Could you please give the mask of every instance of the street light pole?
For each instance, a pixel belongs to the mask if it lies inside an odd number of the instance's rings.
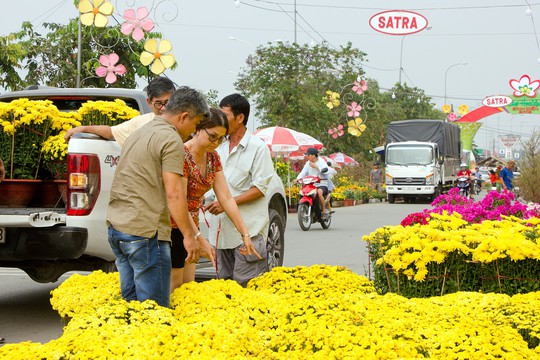
[[[466,65],[469,63],[467,62],[461,62],[452,65],[447,68],[445,72],[445,76],[444,89],[445,89],[444,94],[444,102],[446,105],[447,101],[447,78],[449,70],[454,67],[461,65]]]
[[[402,35],[400,51],[400,58],[399,75],[399,81],[398,81],[401,86],[402,74],[403,68],[402,64],[403,54],[403,45],[405,37],[405,35]]]
[[[296,45],[297,41],[297,15],[296,0],[294,0],[294,42]]]
[[[250,47],[254,48],[253,44],[252,44],[246,40],[234,37],[235,36],[229,36],[228,39],[235,41],[243,42],[244,43],[250,46]]]

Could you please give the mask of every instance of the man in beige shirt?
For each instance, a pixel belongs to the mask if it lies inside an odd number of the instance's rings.
[[[209,109],[203,95],[191,88],[181,87],[170,98],[164,113],[129,136],[123,148],[112,185],[107,220],[109,228],[109,242],[116,257],[116,264],[120,274],[122,295],[127,301],[152,299],[162,306],[169,306],[170,298],[170,276],[171,270],[170,239],[171,225],[169,216],[172,216],[184,236],[184,244],[188,254],[186,262],[197,262],[200,255],[206,255],[214,262],[213,250],[211,246],[197,240],[198,232],[189,215],[186,197],[187,181],[183,174],[184,152],[183,140],[195,131],[196,125],[204,118],[209,116]]]
[[[175,90],[175,85],[171,80],[165,77],[158,77],[150,81],[146,89],[147,95],[147,102],[152,110],[151,113],[140,115],[130,120],[114,126],[102,125],[98,125],[78,126],[67,131],[64,137],[67,143],[73,134],[78,133],[89,133],[98,135],[106,139],[115,139],[120,146],[122,147],[129,135],[150,121],[154,119],[155,115],[161,115],[165,110],[166,105],[169,99]]]

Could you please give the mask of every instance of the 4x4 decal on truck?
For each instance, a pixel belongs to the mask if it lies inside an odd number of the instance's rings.
[[[107,155],[104,162],[110,164],[110,167],[117,166],[120,156]]]

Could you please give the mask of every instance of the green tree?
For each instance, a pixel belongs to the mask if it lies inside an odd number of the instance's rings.
[[[15,42],[16,38],[15,34],[8,34],[10,35],[0,37],[0,71],[2,75],[0,78],[0,86],[4,88],[8,88],[12,89],[17,87],[22,81],[20,76],[17,70],[21,68],[19,64],[20,59],[24,58],[26,54],[24,47],[20,44]]]
[[[540,202],[540,132],[534,131],[529,140],[524,143],[524,156],[519,165],[519,169],[521,173],[517,183],[513,184],[519,186],[520,192],[525,200],[538,203]]]
[[[255,53],[246,60],[247,67],[242,70],[235,84],[236,88],[245,95],[257,103],[256,113],[264,126],[271,126],[275,125],[291,127],[297,130],[319,137],[327,131],[327,124],[335,122],[335,115],[328,111],[323,100],[326,91],[344,82],[350,82],[363,72],[359,64],[363,59],[365,54],[358,50],[352,48],[350,44],[337,50],[331,48],[324,44],[312,46],[280,42],[258,47]]]
[[[14,75],[3,80],[0,84],[11,90],[19,90],[30,85],[45,85],[59,87],[75,87],[77,75],[78,31],[78,18],[70,20],[66,25],[54,23],[48,23],[42,24],[47,31],[44,35],[37,33],[31,23],[27,22],[23,23],[21,30],[8,36],[0,38],[0,50],[5,50],[0,57],[0,68],[4,73]],[[120,25],[103,28],[81,26],[81,86],[88,87],[114,87],[135,88],[137,77],[145,79],[145,83],[156,76],[140,63],[139,56],[143,49],[144,41],[137,42],[120,32]],[[104,78],[98,78],[94,71],[99,65],[99,55],[115,52],[120,58],[119,64],[124,65],[127,70],[126,74],[118,77],[118,81],[113,84],[107,84]],[[161,33],[151,32],[146,35],[153,38],[161,38]],[[18,74],[21,72],[26,73],[23,77]]]
[[[355,80],[364,75],[361,63],[365,60],[366,54],[348,44],[338,49],[331,48],[325,44],[312,46],[279,42],[258,47],[253,55],[249,56],[235,84],[236,89],[256,102],[256,114],[264,126],[286,126],[311,135],[323,142],[329,153],[339,151],[347,153],[358,159],[371,159],[370,150],[377,146],[384,144],[386,125],[389,121],[422,118],[443,118],[442,113],[434,108],[430,98],[421,89],[409,87],[405,84],[396,84],[390,91],[381,92],[377,81],[367,78],[368,90],[361,95],[354,93],[351,88]],[[347,134],[347,122],[349,118],[345,107],[353,101],[362,102],[363,110],[360,117],[365,121],[366,129],[359,138]],[[340,105],[330,110],[326,105],[325,99],[329,90],[340,94]],[[339,124],[343,125],[346,134],[335,139],[327,131]]]

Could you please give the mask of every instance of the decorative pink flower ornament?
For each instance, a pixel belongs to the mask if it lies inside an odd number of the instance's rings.
[[[347,115],[350,117],[358,117],[360,114],[361,109],[362,111],[362,106],[361,106],[356,102],[352,102],[351,104],[346,106],[347,112],[348,110]]]
[[[330,129],[328,129],[328,135],[329,133],[332,137],[332,138],[336,139],[340,136],[344,135],[344,129],[343,125],[339,124],[338,126]]]
[[[121,27],[121,32],[125,35],[131,34],[133,39],[140,42],[143,38],[146,32],[150,32],[154,28],[155,24],[151,19],[147,18],[149,13],[146,7],[139,7],[135,13],[135,9],[126,9],[124,13],[123,17],[125,21]]]
[[[531,82],[531,78],[527,75],[523,75],[519,81],[516,79],[511,79],[509,82],[510,86],[514,89],[513,95],[517,97],[526,96],[531,98],[536,96],[536,91],[540,86],[540,81],[536,80]]]
[[[360,95],[365,91],[368,89],[367,81],[365,80],[361,80],[360,82],[358,81],[354,81],[354,84],[352,88],[352,91],[356,92],[359,96]]]
[[[456,121],[458,117],[456,113],[452,112],[447,115],[447,117],[448,121],[452,122]]]
[[[108,55],[100,55],[99,61],[102,66],[99,66],[96,70],[96,74],[100,77],[106,77],[106,82],[111,84],[117,81],[117,75],[121,75],[125,74],[127,70],[124,65],[116,65],[119,60],[119,56],[115,53],[112,53]]]

